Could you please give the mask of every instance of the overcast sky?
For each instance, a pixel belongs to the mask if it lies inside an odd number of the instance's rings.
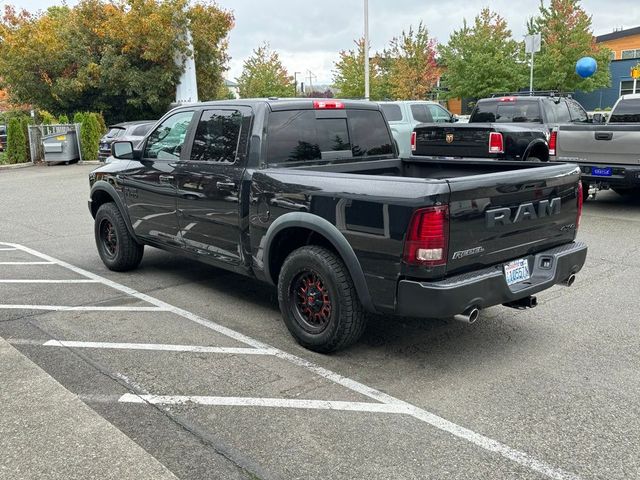
[[[217,0],[219,5],[234,12],[236,24],[230,35],[230,69],[226,77],[233,80],[240,75],[243,61],[255,47],[265,41],[278,51],[286,67],[292,75],[297,71],[308,77],[308,69],[317,77],[312,82],[326,84],[331,82],[333,65],[339,50],[353,48],[353,40],[363,35],[363,0],[327,0],[312,2],[305,0]],[[514,36],[519,39],[524,33],[527,19],[537,12],[539,2],[535,0],[522,1],[514,0],[431,0],[369,0],[371,48],[375,50],[384,48],[390,39],[409,27],[423,21],[431,34],[440,42],[446,43],[451,32],[461,27],[464,18],[471,21],[483,6],[488,6],[506,18]],[[593,18],[593,28],[596,35],[609,33],[615,28],[629,28],[640,26],[640,0],[583,0],[582,5]],[[11,3],[32,11],[63,3],[58,0],[21,0]]]

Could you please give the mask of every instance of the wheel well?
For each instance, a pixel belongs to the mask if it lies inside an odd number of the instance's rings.
[[[527,156],[527,160],[530,157],[534,157],[539,158],[543,162],[549,161],[549,152],[547,147],[543,143],[538,143],[530,150]]]
[[[291,252],[303,246],[310,245],[317,245],[339,254],[331,242],[324,236],[310,229],[299,227],[288,227],[277,233],[271,244],[269,259],[269,272],[274,283],[277,283],[280,271],[285,260]]]
[[[114,202],[113,197],[107,192],[103,190],[96,190],[93,194],[91,198],[91,212],[94,219],[99,208],[105,203]]]

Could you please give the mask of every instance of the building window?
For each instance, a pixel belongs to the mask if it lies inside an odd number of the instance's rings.
[[[636,50],[631,49],[633,50],[623,50],[622,52],[621,59],[629,59],[640,58],[640,49],[634,49]]]
[[[616,60],[616,53],[615,51],[611,51],[610,54],[610,60]]]
[[[636,82],[636,88],[634,92],[634,81],[632,80],[624,80],[626,81],[621,81],[620,86],[620,95],[625,95],[629,94],[640,93],[640,81]]]

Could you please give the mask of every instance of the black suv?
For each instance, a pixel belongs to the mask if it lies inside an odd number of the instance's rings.
[[[548,161],[550,154],[555,156],[555,135],[552,130],[559,124],[580,123],[590,123],[587,113],[581,105],[569,96],[557,94],[553,92],[537,92],[533,95],[520,93],[512,94],[498,94],[493,97],[479,100],[474,108],[468,124],[429,124],[416,127],[416,136],[413,147],[416,155],[427,156],[444,156],[499,159],[497,160],[509,160]]]

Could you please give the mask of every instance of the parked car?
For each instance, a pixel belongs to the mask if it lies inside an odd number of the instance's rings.
[[[111,145],[116,139],[120,140],[131,141],[137,143],[142,140],[156,121],[146,120],[148,121],[136,121],[119,123],[109,126],[108,132],[100,139],[99,150],[98,156],[99,160],[104,162],[111,156]]]
[[[580,125],[560,125],[557,130],[556,139],[556,155],[552,156],[552,160],[578,163],[582,171],[583,183],[598,188],[611,188],[621,195],[634,194],[640,195],[640,94],[623,95],[616,103],[608,119],[606,124]]]
[[[394,138],[398,145],[399,155],[402,159],[408,157],[412,154],[410,142],[411,135],[416,125],[423,123],[453,123],[457,121],[457,117],[436,102],[428,101],[394,101],[392,102],[379,102],[380,105],[390,126]]]
[[[7,140],[7,132],[6,125],[0,125],[0,151],[4,151],[6,150]]]
[[[322,353],[340,349],[356,341],[365,327],[365,312],[427,318],[451,316],[466,323],[475,321],[481,308],[502,304],[519,309],[536,306],[535,294],[561,282],[570,286],[586,260],[587,246],[574,241],[581,214],[580,172],[576,165],[519,163],[513,169],[494,161],[429,161],[416,157],[398,159],[391,132],[377,103],[317,99],[248,100],[244,99],[183,105],[167,113],[137,148],[132,142],[113,142],[114,161],[91,172],[89,209],[94,219],[96,244],[101,259],[109,269],[120,271],[137,268],[147,244],[276,285],[284,322],[299,344]]]
[[[467,124],[421,125],[415,129],[416,136],[412,143],[415,155],[441,157],[489,158],[498,160],[531,161],[549,161],[550,151],[553,155],[553,141],[552,130],[559,124],[585,124],[589,122],[587,113],[578,102],[568,96],[558,95],[552,92],[538,92],[534,95],[524,94],[502,95],[479,100],[473,110]]]

